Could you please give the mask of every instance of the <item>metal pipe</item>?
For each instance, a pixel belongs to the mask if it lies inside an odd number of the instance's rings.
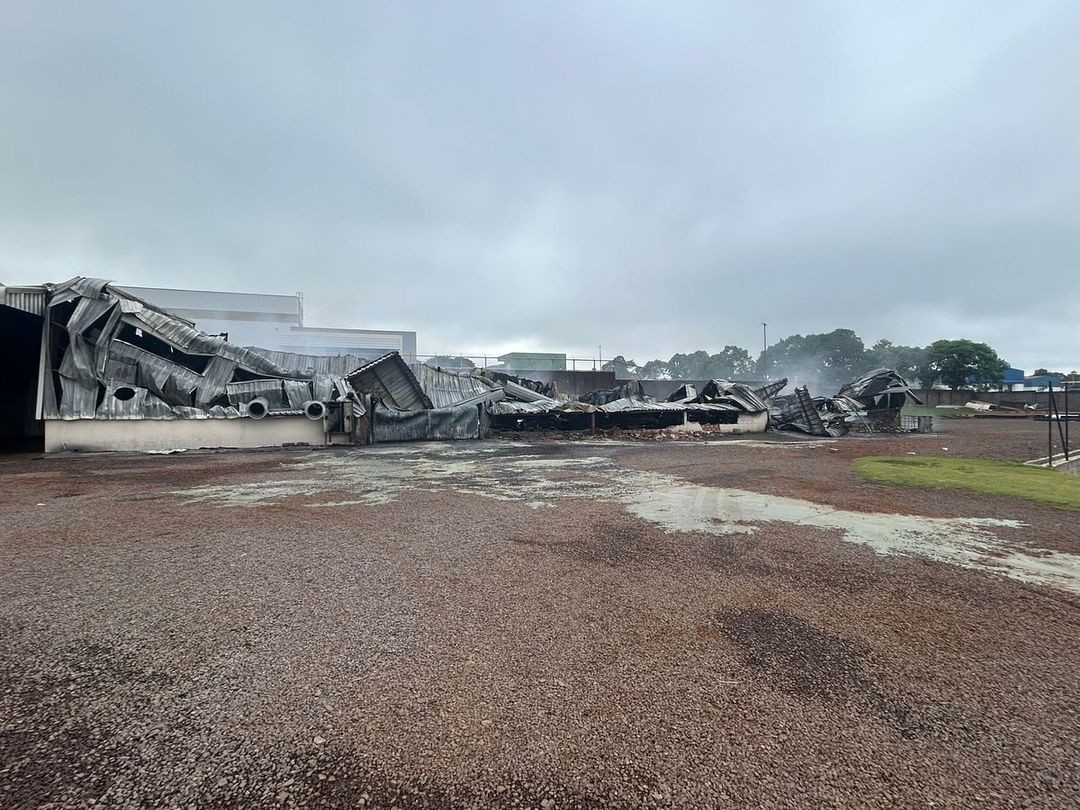
[[[262,419],[268,414],[270,402],[264,397],[257,397],[247,403],[248,417],[255,419]]]

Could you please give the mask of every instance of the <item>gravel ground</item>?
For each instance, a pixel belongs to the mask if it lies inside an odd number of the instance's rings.
[[[1076,592],[914,555],[881,555],[837,529],[781,520],[723,523],[722,532],[669,530],[674,515],[648,512],[648,487],[684,487],[698,508],[710,492],[732,488],[826,505],[838,514],[900,513],[944,522],[962,517],[1022,521],[1024,529],[979,524],[976,530],[1014,554],[1080,553],[1076,515],[1024,502],[866,484],[847,471],[854,456],[916,452],[1024,459],[1040,455],[1044,424],[951,419],[948,434],[804,443],[800,441],[471,443],[344,450],[56,458],[0,457],[5,493],[0,541],[0,806],[160,805],[581,807],[824,806],[1075,806],[1080,799],[1079,597]]]

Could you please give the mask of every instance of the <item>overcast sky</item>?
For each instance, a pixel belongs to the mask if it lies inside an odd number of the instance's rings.
[[[74,275],[102,276],[128,284],[285,293],[304,291],[307,325],[416,329],[422,353],[531,349],[647,359],[734,343],[759,352],[763,320],[772,338],[848,326],[865,338],[920,345],[945,336],[989,341],[1014,366],[1080,366],[1080,1],[945,2],[545,3],[252,3],[4,2],[0,4],[0,282],[60,281]]]

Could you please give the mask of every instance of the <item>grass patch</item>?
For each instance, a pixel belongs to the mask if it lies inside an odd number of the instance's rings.
[[[879,483],[936,488],[960,489],[984,494],[1018,498],[1065,509],[1080,510],[1080,477],[1067,475],[1044,468],[1034,467],[1012,462],[956,458],[926,457],[864,457],[853,462],[853,469],[867,479]]]

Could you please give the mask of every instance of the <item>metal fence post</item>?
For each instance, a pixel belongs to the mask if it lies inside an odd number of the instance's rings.
[[[1047,466],[1051,468],[1053,467],[1052,459],[1053,455],[1052,450],[1053,428],[1052,414],[1053,390],[1052,383],[1048,382],[1047,420],[1048,428],[1048,453]]]
[[[1065,421],[1064,430],[1064,453],[1066,462],[1070,461],[1069,432],[1070,413],[1069,408],[1069,381],[1063,379]]]

